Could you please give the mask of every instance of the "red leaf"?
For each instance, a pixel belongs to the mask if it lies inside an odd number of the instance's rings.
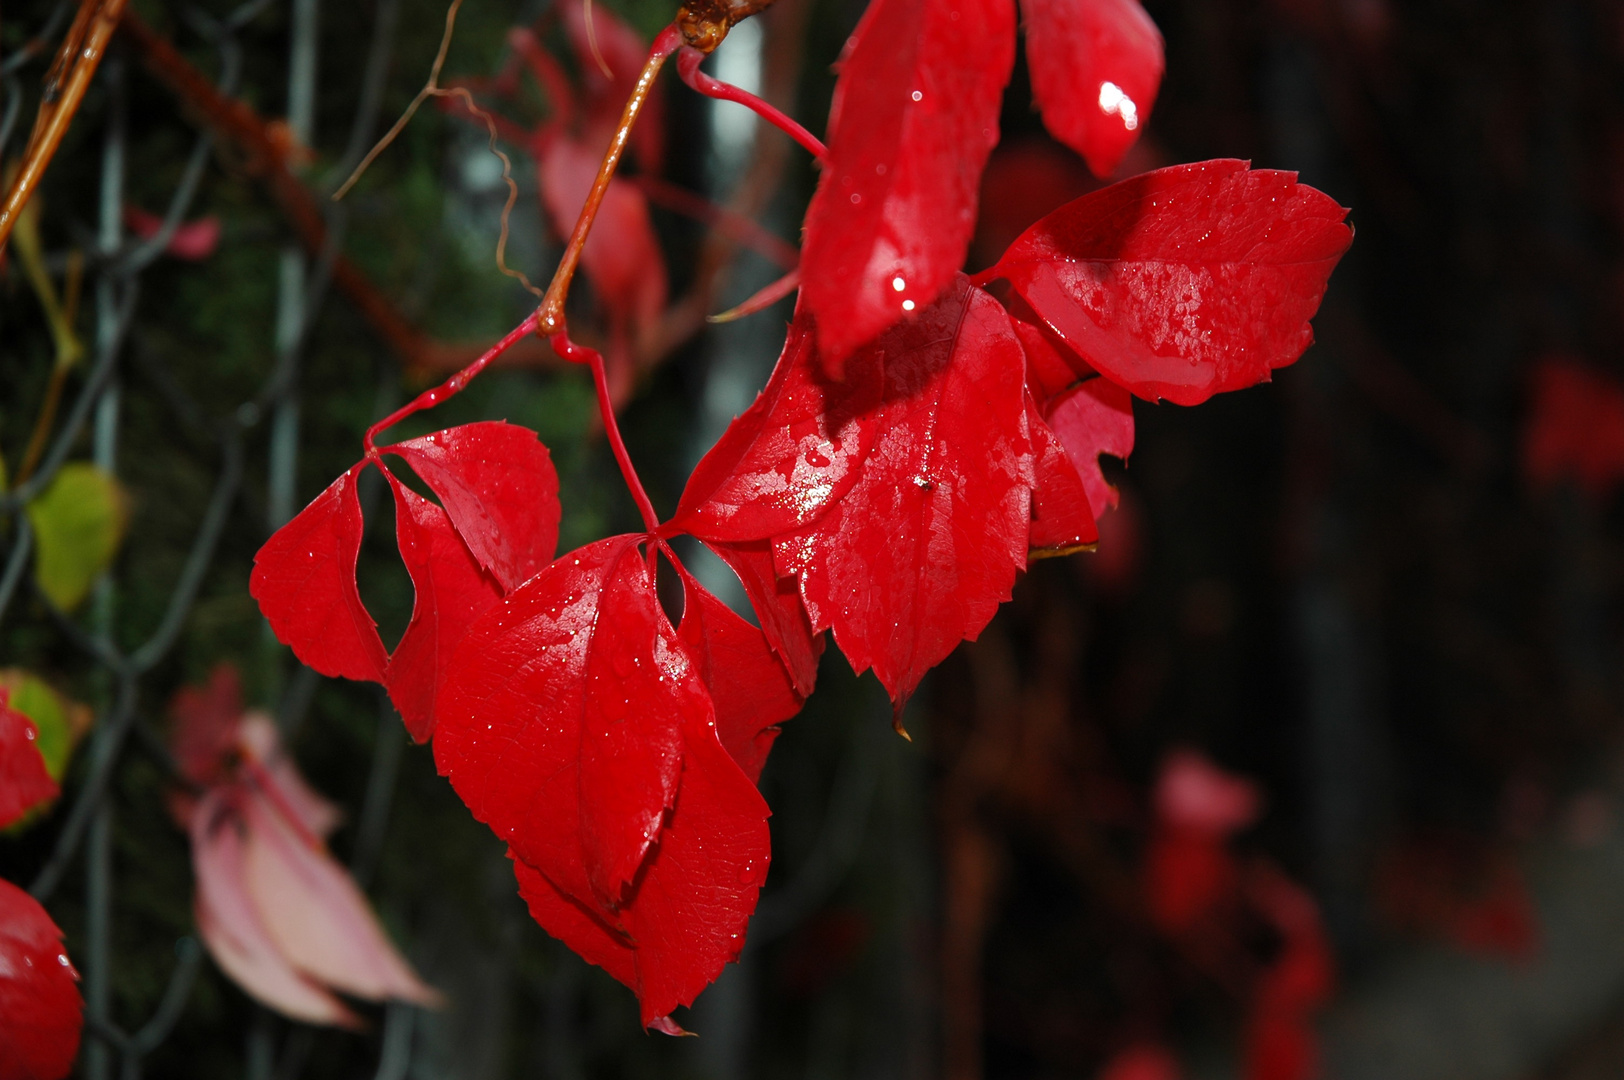
[[[800,712],[803,701],[785,667],[772,650],[763,632],[740,617],[679,566],[684,586],[685,604],[678,635],[709,691],[715,710],[716,730],[722,744],[752,783],[756,783],[780,729],[776,725]]]
[[[1178,935],[1190,931],[1217,903],[1234,894],[1238,880],[1238,870],[1234,858],[1219,837],[1193,829],[1171,826],[1156,830],[1146,851],[1145,885],[1151,919],[1166,932]]]
[[[59,793],[58,784],[49,776],[44,758],[37,745],[38,729],[28,716],[9,707],[9,691],[0,686],[0,829],[8,826],[20,819],[38,803],[55,798]]]
[[[1547,487],[1564,478],[1571,478],[1593,497],[1602,498],[1624,479],[1624,389],[1614,380],[1575,359],[1550,355],[1539,362],[1532,374],[1532,405],[1523,440],[1523,471],[1528,480],[1537,487]]]
[[[355,568],[364,529],[355,480],[364,463],[348,470],[270,539],[257,554],[249,588],[279,640],[290,646],[301,661],[325,676],[384,682],[387,656],[373,620],[363,606],[356,583]]]
[[[1096,1076],[1096,1080],[1178,1080],[1183,1075],[1176,1057],[1164,1047],[1151,1043],[1135,1045],[1119,1053],[1108,1062]]]
[[[473,555],[507,592],[550,563],[556,547],[560,514],[557,477],[548,452],[533,430],[494,420],[462,425],[383,448],[384,452],[402,456],[439,498],[454,528]]]
[[[1105,481],[1099,463],[1099,454],[1107,453],[1126,461],[1134,447],[1134,427],[1131,397],[1127,391],[1105,378],[1091,378],[1049,403],[1047,421],[1078,471],[1097,518],[1118,505],[1118,492]]]
[[[860,463],[871,448],[876,429],[869,415],[880,403],[883,384],[883,352],[866,348],[848,361],[845,382],[830,383],[814,364],[812,315],[803,306],[798,309],[782,354],[768,383],[747,411],[735,419],[691,475],[667,534],[686,533],[714,542],[759,540],[808,525],[856,482]]]
[[[309,1023],[358,1028],[362,1022],[333,995],[309,977],[295,970],[270,936],[247,889],[242,819],[226,806],[224,790],[206,794],[193,810],[189,829],[196,886],[193,909],[203,942],[219,967],[251,997],[286,1016]]]
[[[170,750],[182,775],[197,785],[212,786],[225,781],[237,739],[239,719],[243,712],[240,678],[234,664],[220,663],[214,667],[205,688],[183,687],[175,693],[169,707],[173,722],[169,742]]]
[[[1098,532],[1089,496],[1083,479],[1059,439],[1038,412],[1037,406],[1027,394],[1027,419],[1033,450],[1034,482],[1032,496],[1032,525],[1028,543],[1031,555],[1066,554],[1097,542]]]
[[[0,1080],[59,1080],[69,1073],[79,1047],[83,1002],[76,984],[78,977],[62,946],[62,933],[46,911],[26,891],[0,879]]]
[[[814,629],[832,628],[855,672],[872,667],[900,709],[924,673],[966,638],[973,639],[1010,594],[1017,570],[1025,566],[1033,476],[1026,420],[1022,354],[1005,309],[960,274],[950,292],[920,316],[891,330],[874,347],[885,359],[885,402],[862,421],[876,426],[877,438],[852,489],[805,531],[775,539],[774,556],[780,573],[796,576]]]
[[[1022,0],[1026,49],[1034,97],[1049,132],[1083,156],[1096,176],[1108,177],[1146,124],[1165,68],[1161,32],[1136,0]]]
[[[612,180],[604,196],[596,221],[581,255],[581,265],[609,319],[637,328],[651,325],[664,309],[668,288],[664,259],[657,243],[645,196],[633,185],[618,179]],[[539,156],[539,173],[543,201],[553,225],[562,236],[569,235],[595,181],[603,151],[602,147],[587,147],[566,138],[555,138]]]
[[[1175,750],[1164,761],[1153,798],[1158,819],[1171,826],[1217,837],[1224,837],[1256,821],[1261,808],[1261,796],[1254,782],[1223,771],[1200,754],[1189,750]]]
[[[173,233],[164,250],[174,257],[189,261],[201,261],[208,258],[218,246],[222,230],[221,221],[217,216],[209,215],[194,221],[180,224]],[[144,241],[156,235],[162,228],[165,219],[137,207],[127,206],[124,211],[124,222],[138,238]]]
[[[469,548],[454,530],[445,510],[411,491],[390,476],[396,507],[396,525],[399,550],[416,589],[411,621],[389,660],[386,674],[389,694],[415,741],[425,742],[433,732],[433,703],[454,649],[480,613],[499,601],[503,593],[492,578],[482,573]],[[492,545],[522,542],[523,536],[505,537],[486,516],[474,519],[494,537]]]
[[[618,929],[562,892],[553,880],[521,860],[514,861],[521,891],[539,923],[590,961],[602,967],[637,993],[645,1027],[695,998],[743,948],[746,928],[771,858],[766,803],[720,743],[707,714],[688,713],[682,720],[683,750],[681,780],[676,805],[646,868],[618,909]]]
[[[1322,193],[1296,182],[1295,173],[1248,169],[1244,161],[1220,160],[1148,172],[1074,201],[1032,226],[983,277],[1006,277],[1045,322],[1094,369],[1142,397],[1193,405],[1218,392],[1243,388],[1268,379],[1273,369],[1292,363],[1313,340],[1308,321],[1317,309],[1330,273],[1351,242],[1352,230],[1341,221],[1347,212]]]
[[[859,23],[842,64],[830,113],[828,158],[805,220],[802,297],[817,318],[819,358],[826,372],[838,379],[851,352],[912,312],[924,310],[946,289],[963,263],[974,226],[980,174],[997,139],[1001,96],[1013,65],[1014,9],[1012,0],[963,0],[952,5],[925,0],[873,0]]]
[[[794,579],[779,578],[774,566],[770,542],[764,540],[729,544],[710,542],[707,546],[732,568],[745,588],[765,638],[784,666],[797,693],[803,697],[810,696],[816,680],[819,660],[824,648],[824,636],[814,632]]]
[[[1303,1016],[1293,1013],[1281,1013],[1265,1010],[1253,1016],[1248,1022],[1245,1037],[1244,1080],[1310,1080],[1319,1075],[1318,1037],[1312,1026]]]
[[[590,149],[600,144],[606,145],[637,82],[648,51],[648,43],[602,3],[588,5],[584,0],[573,0],[558,6],[586,93],[585,137]],[[661,161],[664,130],[663,100],[657,83],[644,103],[639,122],[630,136],[643,171],[658,171]],[[612,73],[605,77],[600,60]]]
[[[436,763],[474,813],[529,862],[582,904],[611,910],[645,859],[676,794],[682,754],[681,718],[688,711],[711,712],[704,688],[660,609],[639,547],[642,537],[633,535],[601,540],[553,563],[480,619],[463,641],[437,701]]]

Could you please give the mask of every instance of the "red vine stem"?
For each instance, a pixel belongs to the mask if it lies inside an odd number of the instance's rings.
[[[734,102],[751,109],[768,122],[789,136],[821,161],[827,154],[827,147],[803,126],[774,106],[759,97],[733,85],[714,78],[699,69],[706,54],[688,45],[678,55],[678,72],[684,82],[699,93],[717,99]]]
[[[642,107],[666,58],[680,47],[683,38],[674,24],[661,32],[655,40],[633,92],[626,103],[620,122],[602,161],[599,171],[570,237],[561,260],[540,306],[538,333],[549,338],[564,334],[566,329],[564,309],[570,285],[592,225]]]
[[[368,457],[376,455],[375,439],[380,432],[415,413],[434,406],[461,392],[472,379],[510,347],[536,331],[538,313],[533,313],[478,358],[441,384],[422,393],[410,402],[370,426],[363,437],[363,444]]]
[[[605,427],[605,431],[626,484],[643,518],[647,531],[654,534],[659,528],[659,519],[631,460],[620,431],[609,392],[603,357],[597,350],[574,343],[563,330],[549,337],[549,342],[556,353],[573,363],[584,363],[590,366],[593,376],[599,408]]]

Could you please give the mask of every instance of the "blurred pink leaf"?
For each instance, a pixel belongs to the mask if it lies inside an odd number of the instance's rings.
[[[396,999],[434,1008],[442,1003],[441,995],[423,983],[391,943],[355,882],[318,839],[287,818],[263,790],[245,786],[243,804],[245,824],[245,880],[247,891],[278,949],[296,969],[332,988],[368,1000]]]
[[[263,1004],[291,1018],[315,1024],[359,1028],[360,1019],[320,985],[294,969],[271,938],[246,887],[243,821],[230,807],[224,790],[218,788],[199,801],[193,811],[190,830],[196,887],[194,910],[202,939],[218,966],[251,996]]]
[[[1172,751],[1165,760],[1154,795],[1157,816],[1165,824],[1220,836],[1228,835],[1252,823],[1261,811],[1261,797],[1255,784],[1244,778],[1229,774],[1195,751],[1185,749]]]

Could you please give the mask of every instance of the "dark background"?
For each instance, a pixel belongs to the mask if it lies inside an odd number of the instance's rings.
[[[1237,859],[1267,862],[1313,890],[1338,957],[1339,994],[1318,1018],[1326,1076],[1575,1077],[1624,1073],[1624,840],[1611,829],[1619,782],[1621,509],[1609,485],[1529,481],[1522,455],[1537,362],[1562,354],[1611,379],[1620,373],[1624,124],[1624,10],[1614,3],[1339,0],[1158,0],[1147,6],[1167,37],[1167,79],[1129,171],[1217,156],[1290,169],[1350,208],[1357,235],[1316,319],[1317,345],[1269,384],[1189,409],[1136,403],[1137,445],[1099,552],[1035,564],[984,638],[947,661],[911,707],[912,745],[890,734],[883,694],[830,650],[816,695],[780,741],[762,783],[774,813],[774,865],[746,955],[684,1020],[698,1040],[640,1035],[632,995],[549,940],[525,915],[498,842],[466,812],[372,687],[307,679],[266,636],[246,588],[250,558],[267,533],[268,423],[243,428],[243,488],[177,645],[140,683],[133,737],[111,785],[111,1017],[132,1029],[155,1009],[192,927],[187,846],[161,801],[168,779],[142,739],[162,741],[168,697],[227,659],[242,669],[252,703],[276,709],[309,778],[351,812],[334,850],[376,864],[369,891],[398,942],[454,1005],[404,1021],[374,1008],[371,1034],[309,1032],[267,1015],[205,962],[176,1029],[145,1063],[150,1076],[675,1077],[1092,1077],[1123,1049],[1149,1041],[1172,1049],[1189,1075],[1238,1075],[1256,975],[1280,944],[1244,919],[1229,928],[1240,958],[1204,967],[1141,916],[1151,786],[1169,750],[1192,747],[1262,790],[1265,814],[1232,842]],[[113,574],[114,640],[133,648],[158,626],[220,467],[213,426],[267,385],[285,223],[238,153],[216,146],[190,215],[218,215],[224,239],[206,263],[159,260],[141,275],[137,309],[115,367],[123,395],[118,474],[134,500],[130,534]],[[532,302],[490,259],[504,192],[486,165],[483,135],[428,107],[347,199],[345,249],[411,322],[442,340],[495,339]],[[104,133],[122,94],[128,154],[125,201],[162,213],[196,139],[190,115],[118,45],[44,184],[42,229],[55,266],[94,241]],[[658,508],[670,512],[690,465],[766,377],[788,312],[784,305],[662,355],[621,420]],[[298,354],[297,506],[357,458],[363,426],[422,385],[329,290]],[[498,416],[539,429],[564,478],[564,547],[635,525],[579,373],[536,366],[490,373],[432,416],[432,427]],[[751,208],[790,240],[817,176],[798,149],[748,176],[715,146],[713,107],[668,81],[666,177]],[[976,253],[1094,181],[1042,133],[1017,64]],[[838,50],[861,8],[845,0],[781,0],[764,21],[767,89],[820,131]],[[322,6],[312,187],[329,190],[350,133],[378,6]],[[13,262],[0,275],[0,449],[15,463],[40,405],[53,353],[37,304]],[[110,678],[25,588],[0,622],[0,663],[32,668],[105,713]],[[271,2],[240,28],[241,95],[269,118],[285,112],[289,5]],[[442,6],[401,0],[377,133],[419,87],[442,28]],[[507,28],[543,17],[544,6],[468,2],[446,70],[454,78],[494,72]],[[391,642],[411,610],[385,502],[373,503],[361,587]],[[510,262],[544,278],[558,249],[536,209],[534,166],[519,153]],[[0,875],[26,884],[49,857],[86,764],[81,753],[62,809],[0,845]],[[220,64],[181,3],[135,5],[212,78]],[[676,293],[689,286],[702,229],[657,211]],[[87,880],[78,860],[49,906],[82,958]],[[0,54],[9,58],[46,24],[53,5],[24,1],[0,15]],[[16,155],[36,106],[42,61],[7,70],[20,124],[0,151]],[[748,256],[722,280],[717,309],[773,276]],[[671,14],[654,0],[616,9],[648,35]],[[407,1060],[384,1053],[385,1032],[405,1030]],[[94,340],[94,303],[87,299],[79,330]]]

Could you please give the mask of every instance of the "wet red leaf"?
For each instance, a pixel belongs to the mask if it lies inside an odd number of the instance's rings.
[[[972,0],[950,5],[921,0],[873,0],[848,44],[830,112],[828,157],[805,220],[802,297],[817,319],[817,351],[825,371],[838,380],[847,356],[899,320],[926,309],[946,288],[962,265],[975,224],[977,195],[982,169],[997,138],[1000,101],[1013,64],[1015,17],[1013,0]]]
[[[783,663],[795,691],[803,697],[810,696],[816,680],[818,665],[825,643],[824,635],[814,632],[794,579],[780,578],[774,566],[770,540],[733,543],[708,542],[708,546],[733,569],[743,585],[760,624],[760,629],[774,652]]]
[[[751,782],[757,782],[782,722],[799,713],[804,700],[762,631],[739,616],[679,566],[684,586],[684,609],[678,635],[709,691],[714,707],[717,733],[723,745]]]
[[[364,465],[357,465],[343,474],[267,542],[257,554],[249,589],[279,640],[291,647],[300,661],[324,675],[383,683],[388,657],[373,620],[361,601],[354,572],[364,529],[355,480]]]
[[[46,911],[25,890],[0,879],[0,1080],[59,1080],[69,1073],[79,1047],[83,1004],[77,984],[78,977],[62,945],[62,933]]]
[[[1099,462],[1100,454],[1109,454],[1126,462],[1134,447],[1134,428],[1131,397],[1125,390],[1105,378],[1091,378],[1048,402],[1046,420],[1076,468],[1097,518],[1118,505],[1118,492],[1104,478]]]
[[[1022,353],[1004,308],[961,275],[950,292],[918,317],[896,327],[875,344],[885,361],[884,401],[861,421],[876,426],[875,440],[855,485],[807,529],[774,540],[774,560],[781,574],[796,577],[814,630],[831,629],[855,672],[872,668],[900,708],[925,672],[964,639],[974,639],[1010,593],[1017,571],[1024,567],[1030,526],[1030,490],[1034,480],[1026,421]]]
[[[1330,273],[1351,242],[1352,230],[1342,222],[1346,211],[1322,193],[1296,182],[1295,173],[1250,169],[1241,161],[1221,160],[1157,170],[1087,195],[1052,213],[1029,229],[983,277],[1006,277],[1037,314],[1091,368],[1145,399],[1195,405],[1217,392],[1243,388],[1268,379],[1273,369],[1293,363],[1313,339],[1308,320],[1317,309]]]
[[[408,489],[390,477],[396,508],[396,530],[400,553],[413,583],[415,596],[412,619],[388,662],[386,676],[389,695],[415,741],[424,742],[433,734],[433,703],[454,649],[478,615],[501,599],[502,591],[491,577],[482,573],[471,552],[455,532],[445,510]]]
[[[1050,133],[1083,156],[1096,176],[1109,177],[1145,126],[1154,103],[1165,66],[1161,33],[1137,0],[1022,0],[1026,50],[1034,97]]]
[[[38,731],[33,721],[26,715],[9,707],[9,691],[0,686],[0,829],[18,820],[38,803],[55,798],[59,793],[58,784],[49,776],[44,759],[37,745]]]
[[[1083,478],[1059,439],[1039,413],[1029,394],[1027,400],[1027,419],[1033,451],[1034,484],[1032,494],[1032,525],[1028,543],[1032,554],[1064,554],[1098,541],[1098,529]]]
[[[708,541],[730,542],[760,540],[809,525],[854,485],[877,432],[871,416],[881,400],[884,386],[883,350],[865,347],[849,359],[844,382],[826,380],[815,361],[813,318],[802,304],[790,328],[785,347],[768,383],[746,412],[737,417],[692,473],[667,532],[692,534]]]
[[[539,923],[638,992],[646,1025],[692,999],[738,951],[768,860],[767,811],[749,778],[723,745],[703,667],[661,612],[641,546],[647,538],[634,535],[602,540],[556,561],[479,620],[463,642],[437,704],[436,762],[476,815],[512,847],[522,891]],[[729,729],[750,761],[761,749],[758,740],[782,710],[766,711],[754,723],[739,719],[737,698],[727,704]],[[716,630],[706,634],[704,620],[722,621],[695,596],[702,620],[689,634],[709,651],[721,647]],[[757,672],[774,666],[763,642],[749,645]],[[740,627],[728,626],[726,634],[736,646]]]
[[[534,431],[513,424],[492,421],[462,425],[382,448],[384,453],[400,455],[439,498],[452,525],[482,567],[494,577],[503,590],[511,590],[549,563],[555,552],[560,514],[557,476],[547,450]]]

